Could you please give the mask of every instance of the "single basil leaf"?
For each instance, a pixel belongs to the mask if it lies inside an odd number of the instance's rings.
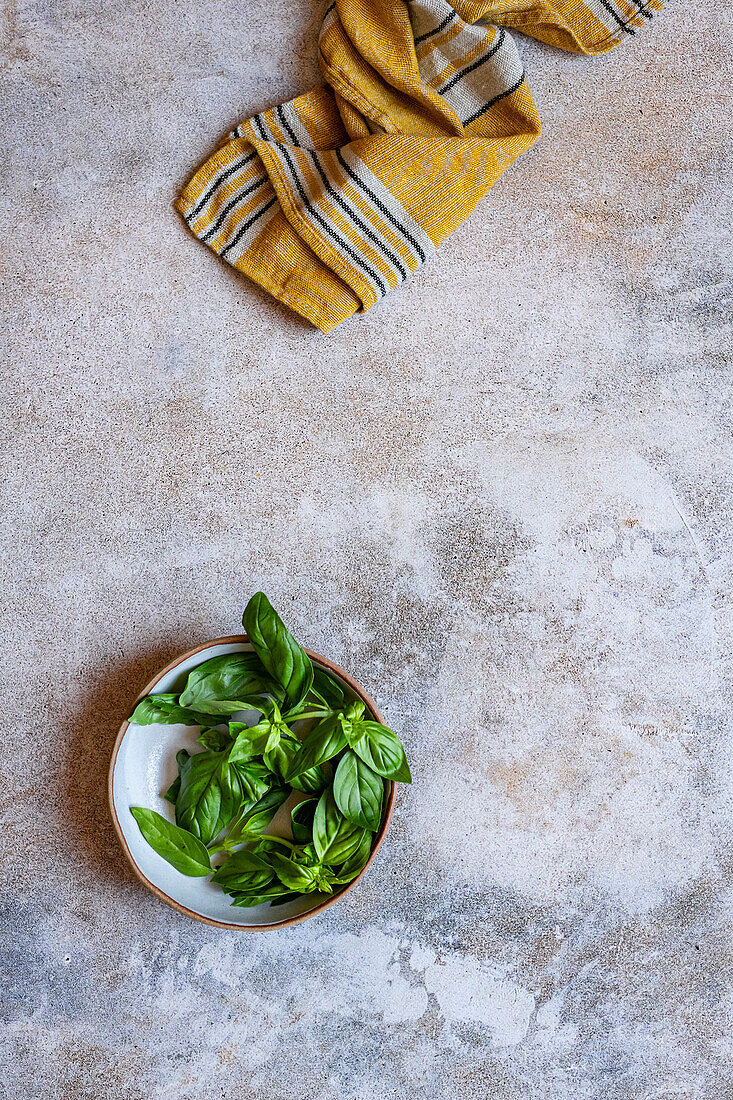
[[[268,674],[284,688],[287,708],[295,707],[308,693],[313,682],[314,670],[309,657],[285,626],[263,592],[258,592],[250,599],[243,616],[243,624],[249,639]]]
[[[291,812],[291,829],[294,840],[300,844],[308,844],[312,839],[313,817],[319,800],[313,798],[305,800],[294,807]]]
[[[248,697],[271,694],[281,696],[282,692],[279,686],[265,671],[256,654],[248,653],[230,653],[207,660],[192,670],[179,700],[181,706],[194,708],[206,714],[231,714],[238,710],[248,709]]]
[[[361,758],[351,751],[347,751],[339,762],[334,778],[333,791],[337,806],[348,820],[373,832],[380,827],[384,784],[382,778],[373,771]]]
[[[185,749],[179,751],[176,755],[176,761],[178,769],[178,774],[175,780],[164,794],[164,798],[173,805],[175,805],[180,789],[180,773],[183,766],[190,755]]]
[[[203,730],[197,740],[204,748],[220,752],[232,745],[232,740],[228,732],[214,728],[208,728]]]
[[[276,852],[272,852],[269,857],[274,870],[280,880],[288,889],[302,893],[309,893],[317,889],[318,874],[314,868],[304,866]]]
[[[208,750],[191,756],[184,764],[180,772],[181,784],[176,803],[176,820],[178,825],[190,831],[206,845],[220,832],[219,822],[222,798],[222,767],[226,754]]]
[[[178,696],[174,694],[153,694],[142,699],[128,720],[138,725],[161,724],[179,724],[192,726],[209,724],[207,717],[191,709],[178,706]]]
[[[175,694],[153,694],[145,697],[139,702],[130,716],[128,721],[140,725],[145,725],[157,723],[166,724],[173,724],[173,720],[168,717],[168,712],[163,710],[160,704],[164,701],[175,706],[179,697]]]
[[[359,846],[355,852],[341,866],[336,869],[336,877],[333,884],[344,885],[353,880],[362,872],[368,861],[371,853],[373,836],[369,831],[364,830]]]
[[[232,854],[222,866],[214,873],[212,881],[216,882],[227,893],[234,892],[252,894],[257,893],[268,886],[276,876],[269,861],[248,850],[244,849]]]
[[[177,870],[183,874],[192,877],[202,877],[212,873],[209,855],[203,844],[189,832],[173,824],[156,812],[142,807],[131,807],[130,810],[137,823],[144,838],[157,853]]]
[[[240,821],[243,827],[247,827],[253,838],[258,836],[264,829],[268,827],[278,809],[287,801],[290,791],[286,786],[278,786],[269,790],[249,809]]]
[[[360,736],[354,740],[350,740],[351,749],[376,772],[380,775],[398,782],[411,783],[412,779],[402,743],[393,731],[383,725],[373,721],[360,722]]]
[[[358,849],[365,831],[361,826],[355,825],[342,814],[336,803],[331,788],[321,795],[314,813],[312,829],[313,846],[320,862],[327,865],[337,865],[343,863]]]
[[[246,808],[234,822],[223,843],[217,846],[217,850],[225,850],[258,838],[261,833],[268,827],[276,812],[289,796],[289,789],[283,786],[273,788],[264,794],[257,802]]]
[[[344,707],[346,700],[346,694],[343,688],[331,674],[317,666],[314,666],[314,672],[313,687],[318,694],[335,710],[339,710]]]
[[[336,755],[346,747],[347,743],[346,735],[338,716],[334,715],[325,719],[308,734],[307,738],[302,744],[291,766],[288,778],[292,785],[293,778],[322,764]]]

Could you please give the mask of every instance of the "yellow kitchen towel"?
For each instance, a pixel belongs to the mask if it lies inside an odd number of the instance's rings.
[[[223,258],[326,333],[353,314],[369,308],[410,276],[469,214],[507,167],[539,137],[540,122],[515,43],[505,28],[510,26],[552,45],[585,54],[603,53],[639,31],[663,5],[659,0],[452,0],[336,0],[326,11],[318,43],[324,85],[242,122],[193,177],[176,205],[194,234]]]

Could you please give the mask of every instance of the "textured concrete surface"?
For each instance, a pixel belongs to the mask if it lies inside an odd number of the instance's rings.
[[[3,785],[5,1027],[0,1096],[68,1100],[328,1100],[459,1096],[463,1100],[720,1100],[731,1095],[731,823],[731,387],[727,373],[731,206],[726,187],[731,66],[720,4],[671,5],[644,34],[609,57],[587,61],[518,38],[545,125],[544,137],[404,291],[325,338],[217,261],[185,232],[170,202],[191,170],[236,119],[306,88],[316,78],[314,36],[322,6],[246,4],[26,0],[5,5],[3,238],[5,243],[3,581]],[[263,586],[305,643],[348,666],[374,694],[409,747],[416,784],[400,791],[392,832],[365,883],[325,916],[286,933],[237,936],[191,923],[146,894],[122,861],[105,811],[107,755],[131,697],[161,664],[197,641],[236,630],[246,597]]]

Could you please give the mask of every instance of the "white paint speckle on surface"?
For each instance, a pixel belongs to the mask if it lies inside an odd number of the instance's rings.
[[[500,974],[493,968],[469,956],[454,954],[440,957],[426,967],[423,976],[426,989],[435,995],[441,1013],[448,1022],[468,1022],[484,1025],[492,1043],[501,1046],[512,1046],[522,1041],[526,1035],[535,1005],[534,997],[515,982]]]

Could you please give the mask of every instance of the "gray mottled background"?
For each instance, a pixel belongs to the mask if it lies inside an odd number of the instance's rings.
[[[325,338],[218,261],[186,232],[170,203],[190,172],[237,119],[308,88],[316,79],[315,36],[323,5],[146,0],[22,0],[5,4],[2,110],[7,159],[2,196],[5,327],[2,674],[5,1015],[2,1097],[71,1100],[438,1100],[717,1100],[732,1096],[730,785],[732,463],[729,352],[731,204],[726,188],[732,70],[723,4],[670,5],[644,34],[606,58],[582,59],[518,38],[544,122],[544,136],[405,290]],[[107,816],[104,776],[115,733],[135,693],[165,661],[201,640],[235,631],[246,598],[263,586],[305,643],[348,667],[375,696],[409,748],[416,785],[401,789],[388,842],[363,884],[324,916],[284,933],[233,935],[189,922],[148,895],[124,864]]]

